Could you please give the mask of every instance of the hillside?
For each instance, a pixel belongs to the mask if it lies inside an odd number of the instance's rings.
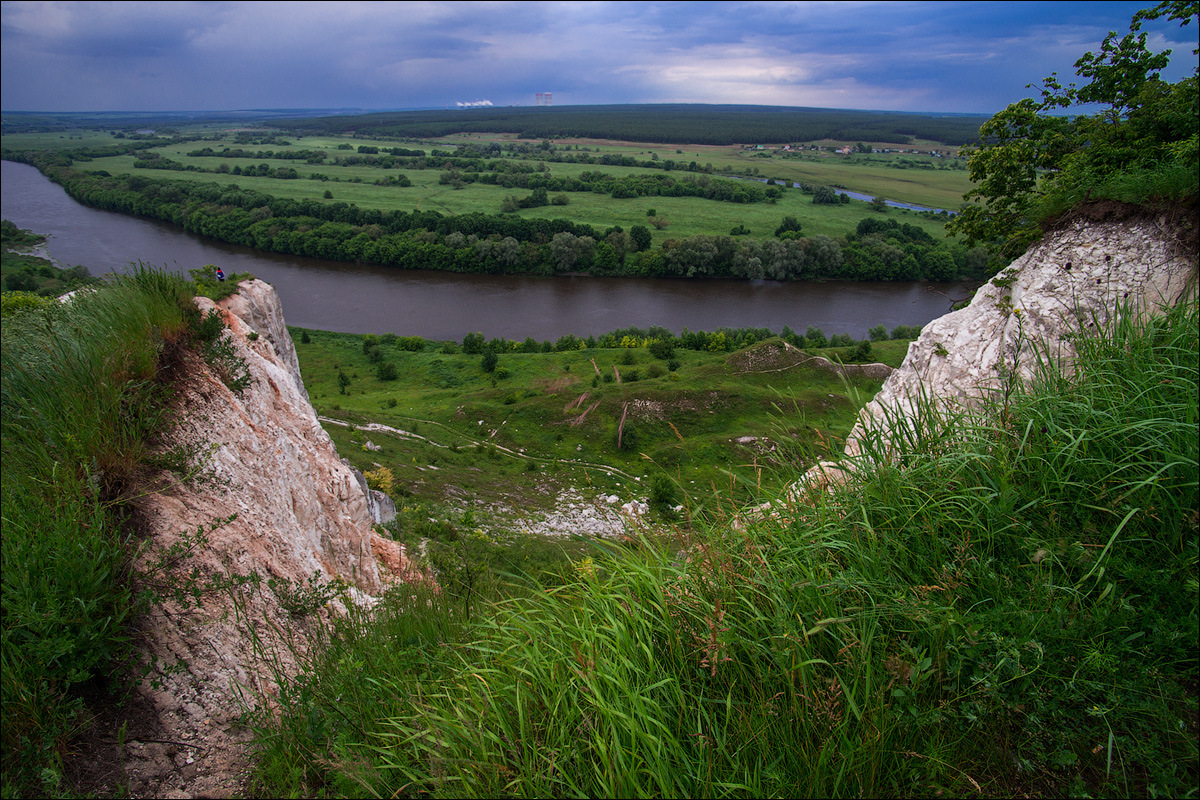
[[[1163,318],[1116,313],[1074,343],[1074,373],[1059,372],[1054,359],[1031,359],[1025,376],[981,407],[949,407],[910,426],[859,439],[858,467],[849,482],[826,498],[776,504],[771,515],[743,513],[783,484],[742,482],[741,494],[685,485],[683,475],[629,484],[617,497],[659,503],[651,515],[632,509],[613,545],[603,535],[569,536],[555,555],[528,546],[537,536],[501,529],[476,506],[432,518],[406,511],[418,482],[439,483],[431,460],[410,476],[374,468],[365,407],[356,421],[366,480],[396,496],[399,523],[373,535],[366,491],[332,449],[296,379],[297,367],[290,338],[270,288],[253,282],[220,303],[213,365],[180,349],[165,363],[179,416],[146,465],[105,490],[127,500],[146,542],[132,573],[149,606],[132,605],[143,672],[124,708],[89,694],[101,725],[75,744],[90,756],[64,764],[69,779],[105,792],[121,785],[136,795],[241,791],[249,767],[253,794],[392,792],[415,781],[433,794],[731,794],[774,794],[799,784],[823,794],[980,790],[989,793],[1054,793],[1072,781],[1120,794],[1187,785],[1195,759],[1195,639],[1196,481],[1196,253],[1165,219],[1094,221],[1083,216],[1029,253],[957,318],[929,326],[888,386],[919,386],[927,398],[953,395],[933,373],[945,331],[956,330],[964,359],[987,378],[988,362],[965,351],[972,339],[1001,375],[1015,353],[1058,353],[1048,336],[1072,336],[1080,316],[1040,317],[1040,338],[1005,350],[1003,326],[1076,296],[1094,309],[1157,307]],[[726,370],[779,376],[797,398],[811,368],[775,340],[715,359]],[[512,407],[534,399],[482,383],[477,436],[458,433],[461,454],[486,444]],[[551,481],[563,510],[614,491],[593,465]],[[32,568],[12,548],[22,519],[6,511],[6,593]],[[6,510],[20,483],[6,399]],[[5,392],[13,392],[18,338],[5,318]],[[538,456],[515,430],[494,441],[527,464]],[[6,594],[5,662],[27,651],[8,624],[16,596]],[[1111,735],[1098,738],[1072,721],[1099,708]],[[451,428],[429,419],[406,434],[438,442]],[[560,533],[583,521],[526,504],[526,517],[555,517]],[[627,404],[662,388],[611,382]],[[667,414],[678,430],[684,451],[704,433]],[[598,446],[630,419],[611,407]],[[17,721],[13,676],[6,668],[6,721]],[[342,403],[320,378],[308,387],[318,402]],[[684,517],[672,524],[662,491],[684,500]],[[506,381],[533,381],[509,354]],[[405,589],[380,592],[390,562]],[[685,357],[680,382],[705,378]],[[478,760],[491,766],[483,773],[451,766]],[[1145,669],[1122,675],[1118,666],[1130,658]],[[803,461],[773,466],[781,479]],[[633,757],[644,770],[610,765]],[[713,441],[691,457],[707,462]],[[182,483],[163,467],[193,473]],[[437,572],[437,590],[419,570]]]
[[[1095,222],[1084,214],[1024,256],[969,308],[930,326],[893,377],[873,436],[860,436],[839,485],[794,493],[757,513],[722,504],[661,540],[648,531],[530,586],[526,578],[452,583],[436,600],[422,593],[394,597],[367,617],[333,626],[329,652],[311,654],[303,677],[282,687],[294,701],[279,721],[259,717],[256,792],[345,794],[420,790],[432,795],[773,796],[805,785],[814,796],[938,793],[1057,796],[1074,787],[1098,794],[1181,793],[1196,779],[1196,581],[1198,505],[1196,255],[1189,233],[1158,217]],[[952,330],[965,368],[946,371],[939,342]],[[462,519],[454,549],[477,559],[470,521]],[[371,681],[345,666],[371,660]]]

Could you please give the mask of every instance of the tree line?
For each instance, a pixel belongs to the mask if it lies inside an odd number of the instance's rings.
[[[340,202],[283,198],[229,184],[158,179],[141,175],[113,175],[76,169],[64,153],[7,153],[5,157],[33,164],[80,202],[90,206],[162,220],[204,236],[265,251],[415,269],[430,269],[470,273],[547,275],[573,273],[612,276],[802,280],[945,280],[986,277],[995,267],[984,250],[949,241],[936,241],[917,226],[871,217],[843,237],[804,236],[799,221],[785,218],[777,238],[759,240],[745,237],[702,235],[669,239],[653,249],[646,226],[597,228],[566,220],[472,213],[448,216],[434,211],[382,211]]]
[[[274,121],[277,125],[300,133],[351,134],[368,138],[392,137],[431,138],[466,132],[517,134],[524,138],[592,138],[635,141],[723,145],[747,142],[800,142],[827,139],[908,144],[914,139],[928,139],[956,146],[975,142],[984,116],[937,116],[921,114],[828,109],[686,104],[559,107],[522,107],[395,112]]]

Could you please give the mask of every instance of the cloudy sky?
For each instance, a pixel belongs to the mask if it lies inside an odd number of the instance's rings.
[[[1133,14],[1148,2],[64,2],[2,2],[1,107],[6,111],[219,110],[285,108],[438,108],[483,101],[499,105],[534,105],[536,92],[552,92],[554,105],[684,102],[991,113],[1032,92],[1024,87],[1056,71],[1070,77],[1076,58],[1097,46],[1109,30],[1125,31]],[[1153,49],[1174,48],[1171,80],[1192,72],[1196,28],[1151,22],[1147,27]]]

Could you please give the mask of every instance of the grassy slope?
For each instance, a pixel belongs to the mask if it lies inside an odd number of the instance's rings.
[[[630,489],[631,479],[571,463],[610,465],[629,476],[648,478],[666,471],[695,493],[746,496],[746,485],[759,479],[777,482],[776,470],[826,452],[850,429],[858,403],[875,394],[880,381],[854,381],[849,385],[857,397],[847,398],[847,385],[830,373],[813,368],[776,372],[738,373],[745,366],[740,355],[675,350],[680,367],[674,374],[642,347],[631,351],[637,363],[623,364],[629,350],[594,349],[545,354],[508,353],[500,356],[499,366],[508,376],[496,379],[481,370],[479,355],[446,354],[434,343],[418,354],[382,344],[385,360],[397,366],[398,381],[380,381],[362,349],[362,336],[308,330],[308,345],[296,329],[297,349],[309,394],[319,413],[356,422],[377,422],[417,433],[430,442],[408,442],[392,437],[369,435],[383,450],[369,453],[361,449],[367,434],[329,426],[340,450],[365,469],[378,461],[392,469],[401,487],[420,501],[440,503],[468,497],[520,506],[543,505],[565,486],[590,486],[632,499],[647,488]],[[637,437],[636,449],[619,453],[614,442],[624,404],[631,404],[624,435]],[[873,346],[878,357],[899,364],[906,342],[883,342]],[[788,443],[788,452],[765,453],[770,444],[737,445],[732,440],[747,435]],[[497,453],[494,458],[479,458],[490,450],[482,442],[525,453],[523,459]],[[593,383],[597,371],[612,376],[614,364],[627,380]],[[337,379],[339,368],[352,380],[345,394],[340,394]],[[582,411],[599,402],[582,423],[570,424]],[[566,408],[586,392],[580,408]],[[738,476],[731,489],[730,469]]]
[[[1176,795],[1194,792],[1197,775],[1197,317],[1194,303],[1164,323],[1085,343],[1078,370],[1070,379],[1048,370],[1028,393],[1017,392],[997,415],[937,420],[922,446],[863,474],[862,484],[782,516],[736,525],[719,508],[666,549],[649,544],[580,563],[565,584],[549,592],[521,593],[464,621],[458,593],[434,596],[406,586],[372,615],[358,614],[331,630],[327,646],[311,651],[302,678],[279,686],[283,718],[259,718],[258,790],[265,795],[425,794],[433,796],[641,796]]]

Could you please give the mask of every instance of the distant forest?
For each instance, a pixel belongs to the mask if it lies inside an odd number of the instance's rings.
[[[907,144],[916,139],[934,140],[955,147],[975,142],[987,115],[936,115],[892,112],[722,105],[667,104],[556,107],[518,107],[373,113],[272,121],[272,125],[310,134],[350,134],[371,138],[431,138],[466,132],[515,134],[532,139],[590,138],[662,143],[724,145],[739,143],[791,143],[828,140]]]

